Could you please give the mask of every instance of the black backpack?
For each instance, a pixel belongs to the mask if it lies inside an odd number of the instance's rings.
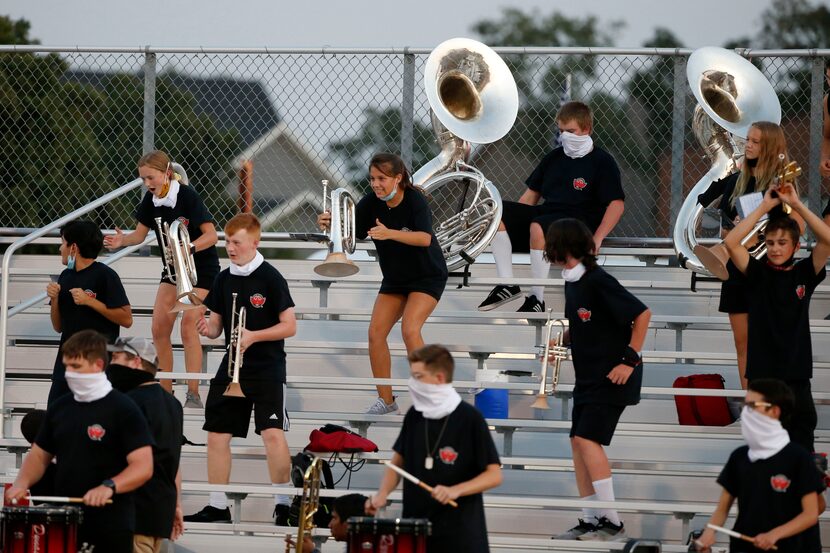
[[[291,481],[295,487],[302,488],[305,473],[314,458],[310,453],[300,452],[292,457]],[[326,528],[330,522],[334,497],[320,497],[318,509],[314,516],[314,525],[319,528]],[[322,487],[329,489],[334,489],[334,482],[330,465],[327,460],[321,459]],[[298,526],[302,496],[295,496],[289,509],[289,525]]]

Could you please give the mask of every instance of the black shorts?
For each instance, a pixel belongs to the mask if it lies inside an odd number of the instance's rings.
[[[379,293],[404,295],[405,296],[412,292],[421,292],[429,295],[439,301],[444,291],[447,281],[447,277],[432,277],[404,284],[382,282]]]
[[[504,201],[503,206],[502,219],[511,241],[513,253],[529,253],[530,224],[534,222],[539,223],[546,235],[549,225],[558,220],[568,218],[575,218],[581,220],[594,232],[599,225],[600,221],[588,221],[581,215],[561,209],[557,209],[545,204],[533,206],[516,202]]]
[[[197,282],[194,288],[198,288],[206,290],[210,290],[216,277],[220,271],[220,267],[218,264],[214,266],[210,265],[204,267],[196,266]],[[163,269],[161,274],[160,283],[165,283],[175,285],[170,279],[165,276],[167,273],[166,269]]]
[[[793,392],[794,400],[794,408],[788,420],[783,426],[787,430],[791,440],[805,448],[811,453],[815,451],[814,436],[817,425],[817,413],[811,391],[811,383],[809,379],[801,379],[799,380],[786,380],[785,382]]]
[[[727,268],[729,275],[729,280],[722,282],[720,298],[718,310],[723,313],[734,314],[748,313],[748,295],[746,281],[745,277],[730,260],[727,264]]]
[[[569,437],[579,437],[605,445],[609,445],[613,436],[620,417],[626,406],[597,403],[586,403],[573,406],[572,414],[572,425]]]
[[[235,437],[245,438],[248,433],[252,409],[254,413],[255,431],[259,435],[264,429],[274,428],[287,431],[290,423],[285,403],[286,387],[284,382],[259,381],[255,383],[242,383],[244,398],[223,396],[229,381],[213,379],[210,384],[209,392],[205,406],[205,422],[202,430],[216,433],[231,434]]]

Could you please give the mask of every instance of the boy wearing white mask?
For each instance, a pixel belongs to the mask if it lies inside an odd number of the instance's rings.
[[[78,529],[78,543],[93,546],[96,552],[132,553],[135,512],[132,492],[149,480],[153,472],[152,439],[144,416],[133,401],[113,388],[104,372],[107,361],[107,340],[97,331],[85,330],[75,334],[63,344],[63,361],[66,367],[66,381],[71,392],[57,399],[49,408],[33,446],[27,455],[13,486],[4,494],[7,501],[24,498],[29,488],[40,480],[53,458],[57,458],[54,491],[58,496],[83,497],[83,520]]]
[[[592,232],[597,251],[605,238],[614,228],[623,214],[625,197],[622,187],[619,167],[611,154],[594,144],[591,135],[593,127],[591,108],[582,102],[568,102],[561,107],[556,118],[562,145],[546,155],[526,181],[527,189],[517,202],[503,201],[502,221],[491,245],[498,277],[513,278],[512,252],[530,252],[531,277],[539,279],[548,278],[549,264],[544,256],[545,238],[550,223],[563,218],[576,218],[586,223]],[[477,308],[482,311],[491,310],[522,296],[520,287],[513,285],[497,285]],[[534,286],[518,312],[545,312],[543,286]]]
[[[570,324],[564,343],[570,343],[575,375],[574,402],[570,435],[576,482],[580,497],[587,500],[614,501],[615,497],[610,465],[604,447],[610,444],[620,417],[626,406],[639,403],[643,369],[640,355],[651,316],[650,310],[596,263],[595,246],[591,232],[583,222],[575,219],[562,219],[550,224],[546,243],[546,258],[563,267],[562,275],[565,281],[565,314]],[[615,509],[584,508],[577,525],[553,538],[589,541],[607,541],[625,537],[624,525]]]
[[[211,381],[205,408],[204,430],[208,431],[207,446],[208,481],[212,484],[228,484],[231,471],[231,455],[230,444],[232,437],[246,438],[253,410],[255,432],[261,435],[265,449],[270,480],[274,486],[287,485],[290,479],[291,461],[285,433],[290,428],[286,402],[286,356],[283,341],[297,333],[294,305],[286,280],[257,250],[261,234],[261,224],[253,214],[237,214],[225,224],[226,245],[231,267],[219,272],[204,302],[211,313],[209,318],[201,317],[196,324],[200,335],[215,339],[224,333],[226,346],[230,342],[232,320],[237,322],[241,308],[246,310],[246,323],[238,342],[241,364],[238,368],[240,385],[244,398],[223,395],[231,382],[228,372],[228,353],[223,358],[216,375]],[[187,522],[232,522],[226,496],[223,492],[211,492],[209,504],[197,513],[183,517]],[[287,526],[291,497],[275,494],[275,518],[278,525]]]
[[[801,446],[791,441],[781,423],[791,412],[794,403],[792,391],[781,381],[774,379],[756,379],[749,382],[745,402],[740,419],[742,434],[748,444],[734,450],[717,480],[723,488],[718,505],[708,523],[723,527],[734,500],[738,499],[738,513],[733,530],[751,538],[751,542],[731,537],[730,550],[751,553],[776,547],[779,553],[816,553],[821,551],[818,522],[819,508],[819,494],[823,489],[821,474],[817,471],[811,455]],[[707,528],[697,541],[698,549],[707,552],[716,540],[715,530]]]
[[[407,480],[403,490],[403,517],[428,518],[432,524],[432,533],[427,542],[427,550],[433,553],[472,551],[483,553],[489,551],[482,492],[500,485],[502,481],[499,457],[483,416],[475,407],[463,401],[452,385],[454,362],[448,350],[441,345],[427,345],[409,354],[411,373],[409,388],[413,405],[406,414],[400,434],[393,447],[392,462],[434,488],[432,495]],[[397,472],[387,468],[377,493],[367,500],[366,511],[373,515],[387,503],[387,497],[397,486],[400,478]],[[457,502],[457,508],[448,504],[451,499]]]

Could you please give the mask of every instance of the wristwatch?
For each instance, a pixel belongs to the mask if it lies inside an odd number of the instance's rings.
[[[642,364],[642,357],[635,349],[628,345],[624,351],[621,363],[627,365],[631,367],[636,367]]]
[[[192,255],[196,253],[196,248],[195,244],[191,244],[190,247],[190,254]]]
[[[106,479],[102,481],[100,485],[103,486],[107,487],[111,489],[114,496],[117,492],[116,489],[116,485],[114,481],[111,479]]]

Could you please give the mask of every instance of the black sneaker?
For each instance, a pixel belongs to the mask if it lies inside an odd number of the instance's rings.
[[[612,524],[606,517],[601,517],[596,525],[596,529],[592,532],[588,532],[576,538],[581,541],[615,541],[625,539],[626,535],[622,520],[619,525]]]
[[[273,515],[276,526],[296,526],[295,524],[291,524],[289,518],[290,510],[290,506],[286,505],[275,505]]]
[[[565,532],[560,534],[555,535],[550,539],[563,540],[579,540],[584,535],[589,533],[596,532],[596,525],[579,518],[578,520],[578,524]]]
[[[520,297],[521,291],[519,286],[511,286],[497,285],[490,293],[487,297],[478,307],[478,311],[487,311],[492,310],[504,304]]]
[[[212,523],[228,523],[232,522],[229,508],[219,509],[208,505],[198,512],[194,514],[182,517],[185,522]]]
[[[545,303],[538,300],[535,295],[531,295],[526,298],[524,302],[517,312],[521,312],[538,313],[545,312]]]

